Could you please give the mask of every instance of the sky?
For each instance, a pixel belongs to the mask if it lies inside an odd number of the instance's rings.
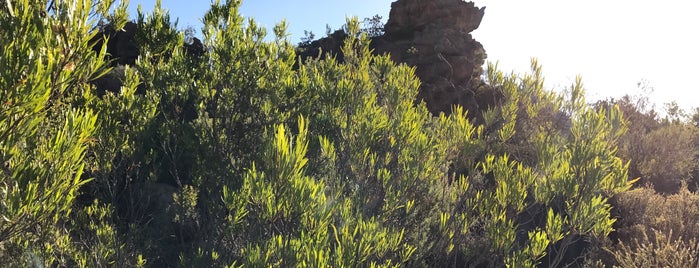
[[[530,59],[535,57],[543,67],[547,87],[560,91],[571,85],[577,75],[581,75],[589,101],[642,93],[637,84],[643,80],[647,88],[653,88],[649,97],[661,111],[663,104],[674,100],[687,110],[699,106],[699,81],[693,78],[699,77],[699,17],[695,14],[699,9],[699,1],[677,0],[656,1],[642,0],[622,0],[606,1],[598,0],[576,1],[546,0],[475,0],[476,7],[486,6],[485,15],[479,28],[472,33],[475,39],[483,44],[490,62],[497,62],[499,69],[508,72],[523,73],[529,71]],[[342,26],[347,16],[356,16],[361,19],[379,14],[387,21],[392,0],[244,0],[239,12],[246,17],[254,17],[255,21],[267,28],[269,34],[274,25],[284,18],[289,26],[290,40],[297,43],[304,35],[304,30],[313,31],[318,38],[325,35],[326,24],[334,30]],[[179,17],[179,28],[191,26],[200,31],[202,17],[211,2],[207,0],[185,1],[162,0],[162,5],[170,11],[171,17]],[[141,3],[145,11],[151,10],[156,0],[131,0],[130,14],[135,14],[136,6]]]

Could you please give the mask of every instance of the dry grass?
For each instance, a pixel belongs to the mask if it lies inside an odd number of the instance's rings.
[[[620,242],[611,253],[614,257],[617,263],[614,267],[678,267],[696,267],[699,263],[699,244],[696,239],[692,238],[687,241],[680,239],[673,239],[673,232],[667,233],[657,230],[651,230],[649,236],[645,230],[642,237],[633,239],[633,242],[627,243]]]

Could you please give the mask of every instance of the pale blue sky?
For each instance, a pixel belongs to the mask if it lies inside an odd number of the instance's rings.
[[[699,2],[683,0],[652,1],[648,0],[597,0],[575,1],[545,0],[475,0],[476,6],[487,6],[481,27],[473,32],[474,38],[483,44],[488,55],[488,61],[498,61],[500,69],[507,71],[527,72],[530,57],[537,57],[543,66],[548,88],[561,89],[569,85],[578,74],[582,75],[590,99],[598,99],[610,96],[618,97],[626,93],[637,94],[636,84],[643,79],[656,89],[651,96],[660,109],[663,103],[676,100],[685,108],[699,106],[699,82],[694,78],[699,76],[699,17],[695,14],[699,9]],[[260,24],[267,27],[270,34],[273,25],[286,17],[291,40],[297,43],[304,30],[312,30],[318,37],[324,35],[326,24],[335,30],[345,22],[345,16],[370,17],[377,14],[387,19],[391,0],[244,0],[240,12],[247,17],[252,16]],[[170,11],[171,16],[180,18],[179,27],[193,26],[199,31],[201,17],[208,8],[210,1],[173,1],[163,0],[163,6]],[[155,0],[131,0],[132,15],[140,2],[146,10],[151,10]]]
[[[256,22],[266,27],[269,35],[272,35],[272,27],[285,18],[289,27],[288,32],[292,41],[297,43],[304,35],[304,30],[312,31],[318,37],[324,36],[326,31],[326,24],[334,30],[340,28],[345,22],[346,17],[356,16],[361,19],[379,14],[386,22],[392,0],[276,0],[244,0],[239,12],[246,17],[254,17]],[[200,33],[201,19],[212,1],[207,0],[185,1],[162,0],[162,6],[168,9],[172,18],[179,17],[178,27],[183,28],[191,25]],[[155,0],[131,0],[129,11],[135,19],[137,4],[143,5],[144,11],[150,11],[155,4]]]

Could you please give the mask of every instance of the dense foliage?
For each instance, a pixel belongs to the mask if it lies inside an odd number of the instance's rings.
[[[368,34],[356,20],[348,20],[343,64],[328,55],[300,63],[281,23],[273,29],[275,39],[266,39],[266,30],[238,14],[239,1],[215,2],[205,16],[202,32],[206,54],[188,55],[184,37],[158,3],[151,15],[140,12],[135,20],[140,55],[134,65],[118,65],[106,55],[108,39],[97,43],[100,25],[122,28],[128,19],[124,4],[113,9],[111,1],[66,0],[24,1],[0,3],[0,88],[0,165],[0,266],[118,266],[191,267],[250,266],[364,267],[424,266],[549,267],[607,263],[632,266],[640,263],[628,254],[655,250],[652,243],[680,239],[682,253],[691,255],[698,246],[689,225],[648,236],[649,229],[630,229],[637,224],[659,229],[671,225],[648,218],[660,213],[629,214],[637,191],[652,191],[647,188],[628,191],[637,175],[656,185],[677,175],[686,184],[696,166],[678,156],[667,169],[650,156],[665,146],[658,140],[673,135],[676,149],[695,148],[691,123],[650,118],[643,133],[634,130],[640,121],[623,119],[624,103],[587,104],[580,79],[563,95],[544,90],[541,67],[533,60],[531,73],[505,75],[492,65],[488,67],[487,82],[502,92],[502,102],[484,114],[484,124],[473,124],[460,106],[449,115],[431,116],[423,103],[414,103],[420,84],[410,66],[393,64],[388,55],[371,55]],[[123,84],[118,92],[97,91],[94,80],[108,73],[119,75]],[[663,199],[669,210],[677,199],[696,205],[697,199],[685,186],[677,196]],[[607,239],[617,226],[622,237],[619,246]],[[640,232],[646,237],[633,245],[628,238]],[[624,220],[616,223],[614,211]]]

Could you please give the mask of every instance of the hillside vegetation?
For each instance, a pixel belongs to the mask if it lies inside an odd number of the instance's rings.
[[[639,96],[588,104],[580,78],[564,94],[545,90],[541,66],[534,59],[529,74],[505,74],[490,64],[482,80],[502,95],[498,102],[473,120],[465,109],[455,105],[449,114],[432,115],[424,102],[416,101],[421,86],[414,67],[394,63],[388,55],[372,55],[368,33],[355,18],[347,21],[342,63],[327,55],[298,62],[297,47],[286,39],[284,22],[271,29],[274,39],[267,38],[267,30],[238,14],[239,0],[213,4],[205,15],[201,41],[177,30],[167,12],[159,7],[130,21],[125,6],[106,1],[74,0],[38,1],[21,0],[0,2],[0,267],[561,267],[568,266],[696,267],[699,256],[699,197],[696,193],[697,121],[677,110],[661,119]],[[110,54],[110,39],[126,27],[136,30],[137,55],[129,62]],[[104,77],[118,78],[118,88],[105,88]]]

